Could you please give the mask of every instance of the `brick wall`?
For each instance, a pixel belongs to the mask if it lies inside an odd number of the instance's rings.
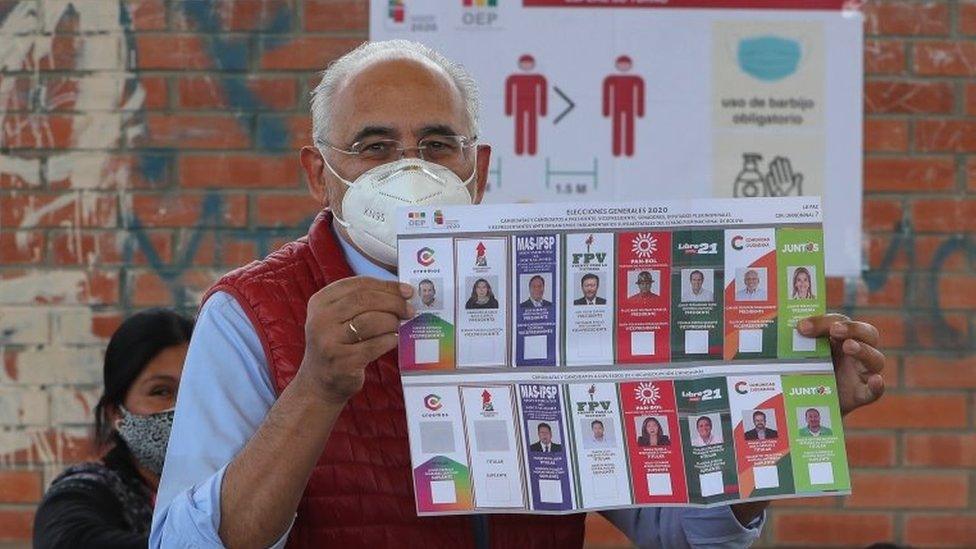
[[[99,388],[102,346],[126,312],[161,303],[193,310],[200,293],[218,274],[266,252],[303,231],[315,209],[306,194],[296,159],[296,148],[309,141],[305,94],[315,83],[314,72],[367,37],[367,0],[0,0],[0,383],[0,542],[28,539],[33,509],[45,485],[62,466],[90,454],[85,435]],[[976,2],[883,1],[865,3],[865,248],[871,268],[859,280],[830,280],[830,305],[876,323],[884,334],[890,392],[881,403],[851,416],[849,445],[855,496],[775,503],[762,541],[766,545],[861,545],[888,539],[917,545],[976,546],[973,468],[976,464],[972,389],[976,387],[976,274],[976,80]],[[593,518],[590,539],[595,546],[620,542],[606,525]]]

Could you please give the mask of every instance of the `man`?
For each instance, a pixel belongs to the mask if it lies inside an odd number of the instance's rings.
[[[745,440],[755,440],[776,439],[778,435],[777,431],[766,427],[766,416],[764,412],[758,410],[754,412],[753,417],[754,428],[749,430],[744,433]]]
[[[313,97],[313,134],[317,147],[304,146],[300,155],[312,196],[326,211],[318,217],[305,237],[225,277],[205,298],[188,353],[150,537],[150,547],[280,546],[290,539],[293,546],[410,546],[501,547],[524,546],[527,539],[536,547],[581,547],[584,514],[541,518],[515,515],[416,517],[403,398],[395,351],[400,320],[414,316],[409,302],[414,290],[395,281],[395,230],[363,213],[363,192],[390,170],[425,189],[461,183],[474,204],[481,200],[488,173],[490,148],[473,141],[478,132],[475,83],[460,67],[416,42],[393,41],[367,44],[340,58],[324,73]],[[711,509],[645,508],[603,512],[631,539],[643,547],[706,545],[738,548],[757,539],[766,502],[753,502]],[[875,347],[878,335],[874,327],[834,314],[803,320],[797,328],[807,337],[831,335],[842,409],[845,413],[876,400],[883,391],[883,356]],[[419,164],[421,155],[433,158],[430,140],[437,138],[457,146],[457,157]],[[392,223],[396,208],[371,195]],[[428,171],[444,184],[427,185]],[[365,181],[359,192],[348,182]]]
[[[607,438],[606,436],[604,423],[600,420],[593,420],[591,423],[591,431],[584,445],[587,448],[605,448],[612,447],[612,441]]]
[[[537,428],[538,436],[538,441],[530,445],[530,451],[547,453],[552,452],[562,452],[562,447],[559,443],[552,442],[552,430],[549,424],[544,422],[540,422]]]
[[[581,279],[581,286],[583,297],[574,300],[574,305],[605,305],[607,299],[597,296],[599,287],[599,279],[598,275],[591,273],[586,273]]]
[[[697,437],[693,436],[692,439],[692,445],[698,447],[721,443],[722,441],[721,435],[715,436],[712,431],[713,426],[711,418],[707,416],[700,416],[696,422],[696,431]]]
[[[652,274],[648,271],[641,271],[638,275],[636,281],[636,285],[638,289],[637,293],[628,296],[628,300],[638,302],[649,300],[659,296],[653,290],[653,284],[654,282]]]
[[[806,427],[800,429],[799,435],[805,437],[831,436],[833,431],[829,428],[821,425],[821,413],[815,408],[809,408],[805,413]]]
[[[690,290],[682,296],[682,301],[689,302],[714,302],[713,292],[703,288],[705,277],[701,270],[692,270],[689,276]]]
[[[753,269],[749,269],[744,273],[743,280],[745,288],[738,290],[735,294],[736,301],[763,301],[767,299],[767,293],[764,287],[760,289],[760,277],[758,271]]]
[[[428,279],[424,279],[419,282],[418,289],[422,306],[429,309],[438,307],[435,305],[436,295],[436,289],[434,283]]]
[[[534,275],[529,282],[529,298],[519,304],[521,308],[535,308],[548,307],[553,304],[549,301],[543,298],[545,287],[545,279],[540,275]]]

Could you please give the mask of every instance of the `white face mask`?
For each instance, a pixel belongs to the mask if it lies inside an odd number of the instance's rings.
[[[463,181],[451,170],[440,165],[417,158],[404,158],[369,169],[352,182],[343,178],[325,161],[326,166],[337,178],[348,186],[342,201],[342,219],[335,213],[335,219],[348,233],[352,242],[365,254],[376,261],[390,267],[397,265],[397,251],[395,215],[398,207],[430,205],[468,205],[473,202],[467,187],[475,178],[476,169],[467,181]]]

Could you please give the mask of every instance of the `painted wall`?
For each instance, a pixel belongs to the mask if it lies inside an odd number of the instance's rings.
[[[88,455],[87,430],[99,391],[102,347],[125,314],[151,305],[173,305],[192,312],[201,293],[219,274],[262,255],[303,232],[316,208],[306,194],[297,161],[297,148],[308,142],[307,92],[316,84],[316,71],[366,38],[366,1],[347,0],[0,0],[0,489],[0,541],[28,540],[33,509],[47,482],[65,465]],[[865,165],[864,249],[871,268],[859,280],[830,280],[831,307],[875,322],[883,332],[890,392],[881,403],[850,416],[849,452],[855,471],[853,497],[776,503],[763,536],[764,545],[862,545],[885,539],[920,545],[976,546],[974,390],[976,380],[976,80],[976,2],[898,1],[866,2]],[[611,545],[620,540],[599,520],[591,520],[590,544]]]

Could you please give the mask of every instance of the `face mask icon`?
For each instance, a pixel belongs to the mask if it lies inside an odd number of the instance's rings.
[[[773,82],[786,78],[796,72],[802,56],[802,49],[800,43],[796,40],[769,35],[750,38],[739,40],[737,58],[740,69],[744,72],[759,80]]]

